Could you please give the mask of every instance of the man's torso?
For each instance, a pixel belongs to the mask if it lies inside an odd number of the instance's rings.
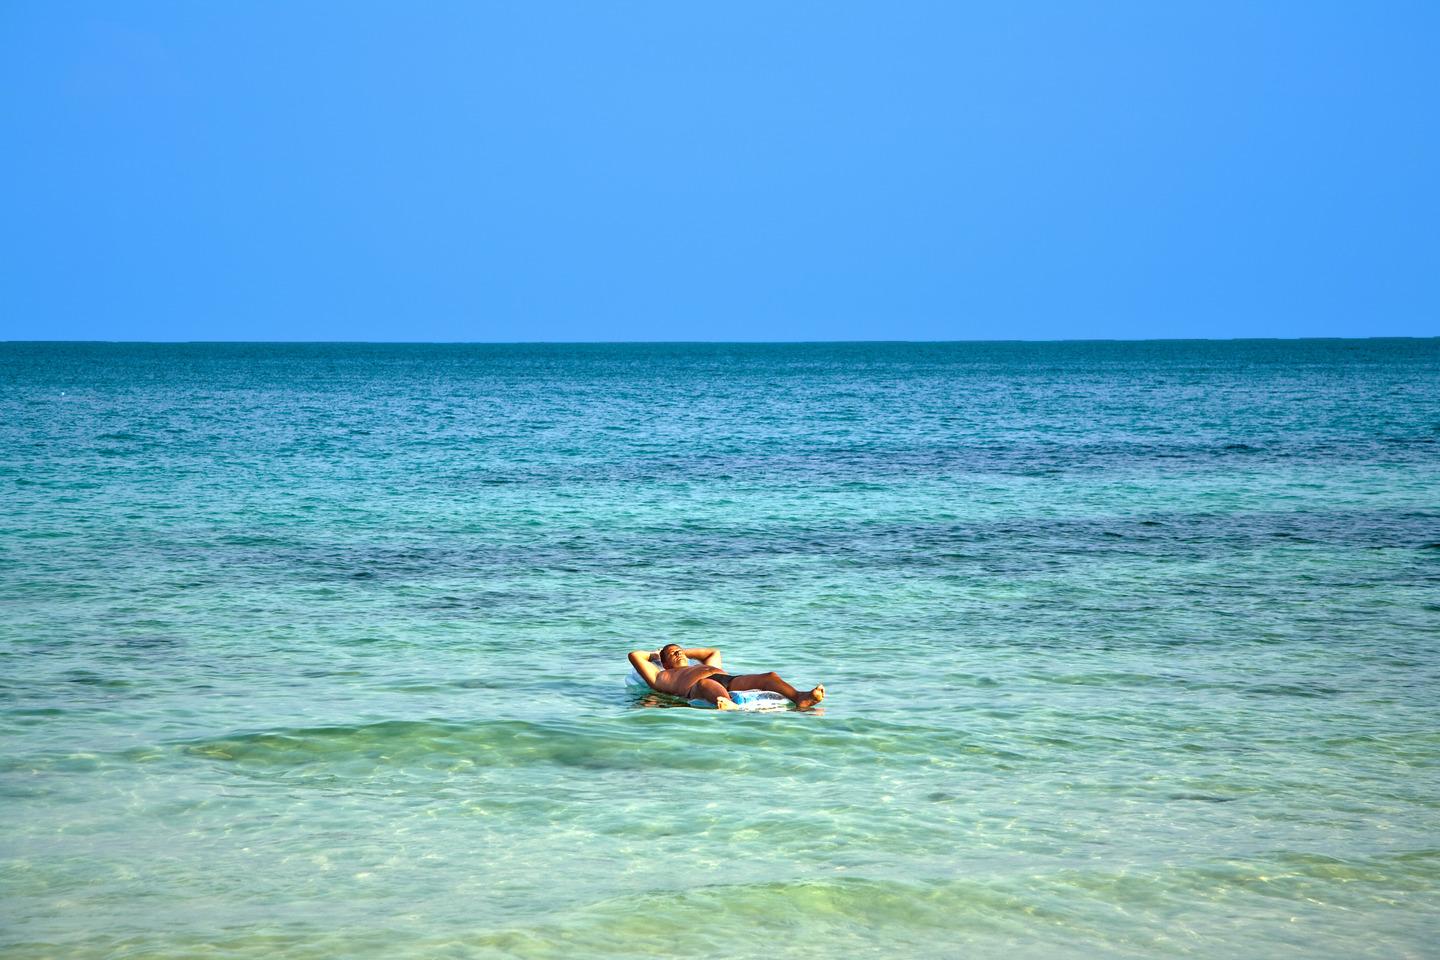
[[[655,686],[658,690],[678,696],[686,696],[696,683],[707,677],[724,672],[721,668],[702,664],[660,671],[655,680]]]

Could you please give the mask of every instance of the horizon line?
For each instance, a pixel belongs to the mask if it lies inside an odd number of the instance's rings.
[[[1168,337],[1122,338],[1088,337],[1052,339],[1011,338],[999,339],[861,339],[809,340],[721,340],[696,339],[674,340],[319,340],[302,339],[286,340],[197,339],[154,340],[138,339],[0,339],[0,345],[342,345],[369,346],[761,346],[1007,344],[1198,343],[1341,341],[1360,342],[1386,340],[1426,341],[1440,339],[1439,333],[1426,336],[1412,335],[1257,337]]]

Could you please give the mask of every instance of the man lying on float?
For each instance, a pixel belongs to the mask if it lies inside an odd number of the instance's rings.
[[[774,692],[790,700],[800,709],[809,709],[825,697],[824,685],[818,685],[808,692],[802,693],[785,681],[776,672],[734,676],[721,670],[721,655],[718,650],[709,648],[687,649],[671,643],[657,651],[634,650],[628,655],[630,663],[641,678],[656,691],[692,700],[704,700],[719,709],[735,709],[736,705],[730,695],[731,691],[762,690]],[[689,666],[691,658],[701,662]]]

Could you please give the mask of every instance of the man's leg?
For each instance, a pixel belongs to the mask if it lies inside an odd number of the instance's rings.
[[[703,699],[713,704],[719,709],[735,709],[735,705],[727,689],[716,681],[707,678],[699,681],[692,687],[688,694],[688,699]]]
[[[802,709],[806,709],[823,700],[825,693],[823,685],[819,685],[809,692],[803,693],[785,681],[775,671],[762,674],[737,676],[729,683],[729,689],[734,691],[749,690],[764,690],[778,693],[790,700]]]

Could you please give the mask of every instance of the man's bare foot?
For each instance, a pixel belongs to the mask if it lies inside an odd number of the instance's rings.
[[[808,709],[814,706],[824,699],[825,695],[825,690],[823,684],[817,686],[807,694],[800,695],[795,702],[798,709]]]
[[[738,709],[737,705],[731,699],[725,698],[717,698],[715,705],[718,710],[733,710]]]

